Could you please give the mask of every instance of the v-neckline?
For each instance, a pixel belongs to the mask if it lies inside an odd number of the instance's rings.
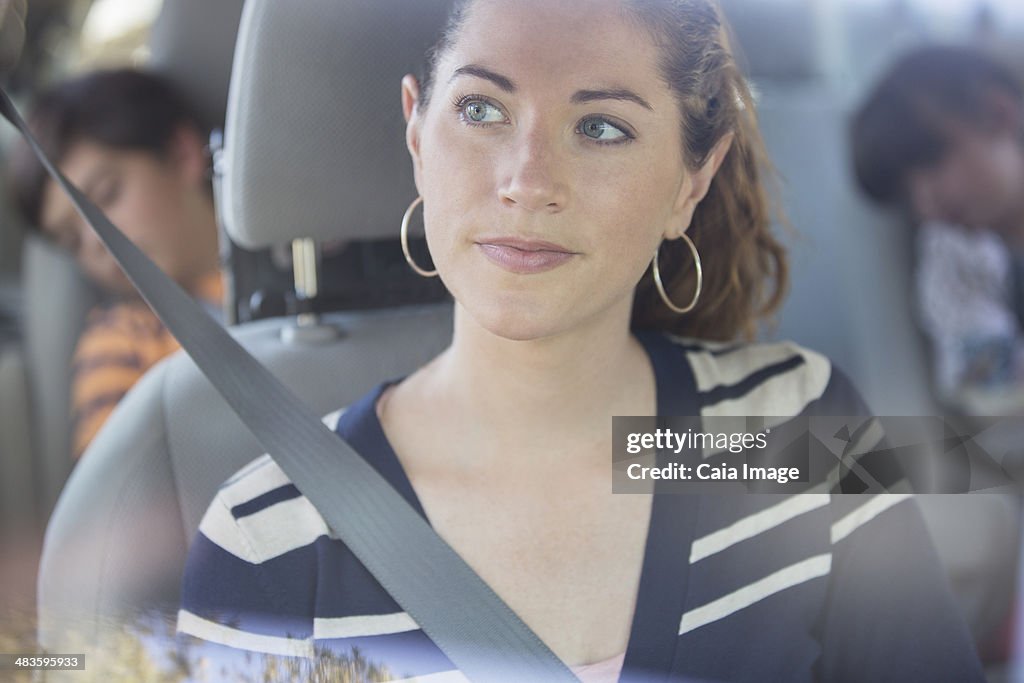
[[[642,564],[639,588],[620,682],[663,680],[671,674],[688,581],[689,557],[698,509],[698,496],[665,493],[660,481],[655,487]],[[343,413],[336,429],[400,494],[429,523],[424,509],[377,415],[376,406],[383,392],[403,379],[399,378],[382,383]],[[657,415],[662,416],[699,416],[695,378],[684,351],[659,332],[640,331],[635,333],[648,356],[655,375]]]

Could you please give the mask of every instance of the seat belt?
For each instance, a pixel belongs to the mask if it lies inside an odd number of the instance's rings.
[[[337,536],[345,543],[387,591],[466,677],[474,682],[543,681],[578,683],[578,679],[379,473],[251,355],[145,255],[48,159],[8,96],[0,88],[0,113],[21,133],[43,166],[108,248],[141,295],[204,374],[302,494],[314,505]]]

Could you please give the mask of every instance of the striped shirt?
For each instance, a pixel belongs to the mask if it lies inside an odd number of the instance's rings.
[[[914,501],[905,495],[854,496],[806,493],[797,495],[655,495],[653,500],[638,596],[620,680],[750,681],[983,681],[977,659]],[[244,650],[297,659],[323,655],[376,667],[377,680],[464,681],[464,677],[341,542],[270,457],[264,455],[224,484],[204,517],[187,562],[177,628],[226,660]],[[789,343],[731,346],[681,340],[654,333],[638,334],[656,371],[658,413],[664,415],[866,415],[866,409],[846,379],[824,357]],[[386,382],[338,415],[326,419],[425,518],[423,509],[377,418],[375,408]]]
[[[148,306],[143,301],[131,301],[93,309],[86,320],[86,326],[78,340],[72,361],[71,405],[72,411],[72,454],[75,459],[79,458],[122,398],[150,367],[180,348],[177,341]],[[224,293],[220,273],[213,273],[201,280],[195,291],[199,300],[211,306],[219,306]]]

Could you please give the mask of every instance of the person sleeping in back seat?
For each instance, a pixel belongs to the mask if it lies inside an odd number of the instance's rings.
[[[88,73],[55,85],[38,97],[28,120],[43,148],[71,181],[81,188],[160,268],[219,317],[223,288],[218,263],[217,229],[205,149],[206,130],[184,97],[170,81],[158,75],[129,69]],[[106,295],[107,301],[90,312],[73,357],[71,398],[73,458],[79,458],[122,397],[153,364],[178,349],[178,344],[141,299],[92,229],[85,223],[23,142],[14,152],[9,171],[16,206],[28,224],[73,255],[86,276]]]

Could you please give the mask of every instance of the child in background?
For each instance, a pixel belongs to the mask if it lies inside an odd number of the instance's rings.
[[[852,127],[853,152],[859,186],[876,202],[901,207],[917,226],[916,295],[920,322],[933,347],[935,384],[942,399],[954,407],[972,414],[1013,414],[1024,408],[1024,339],[1015,272],[1024,244],[1024,89],[1009,68],[972,48],[926,47],[906,55],[880,81],[856,115]]]
[[[217,230],[205,151],[206,130],[178,90],[168,80],[153,74],[126,69],[91,73],[59,84],[40,96],[29,119],[39,142],[65,175],[111,218],[161,269],[218,315],[223,292],[218,265]],[[108,251],[26,147],[16,149],[10,171],[16,204],[27,224],[73,254],[86,276],[111,298],[111,302],[91,311],[75,351],[72,368],[73,456],[79,457],[123,396],[153,364],[179,348],[176,341],[140,299]]]

